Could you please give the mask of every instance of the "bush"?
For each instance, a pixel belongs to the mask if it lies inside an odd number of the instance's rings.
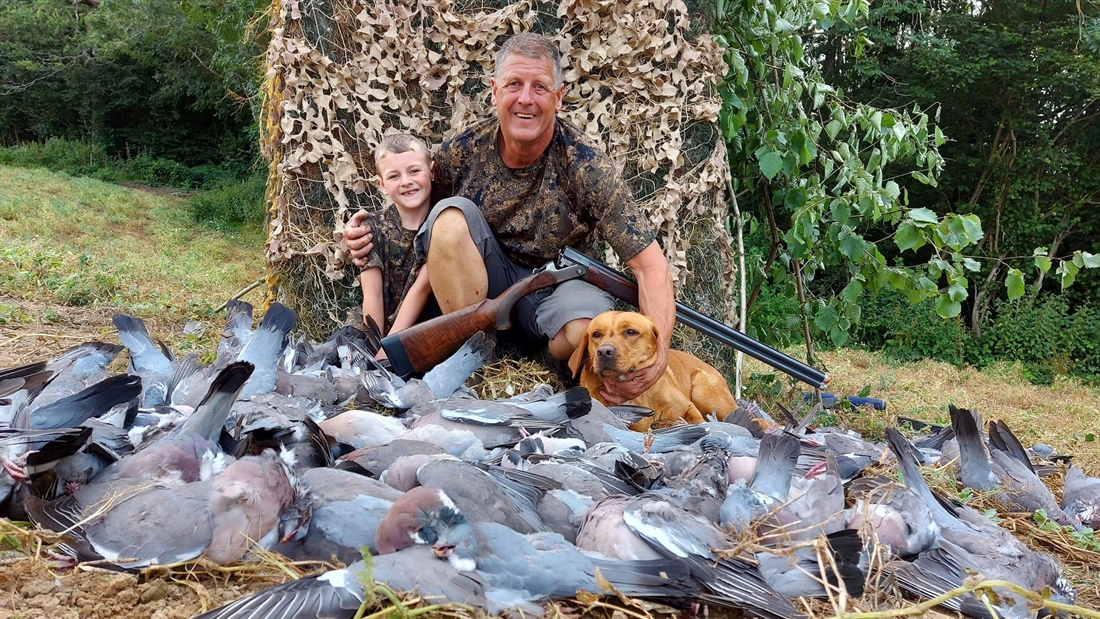
[[[1023,363],[1027,377],[1035,383],[1050,383],[1055,375],[1071,374],[1094,381],[1100,378],[1100,318],[1090,306],[1080,306],[1074,313],[1064,297],[1057,295],[1043,295],[1038,297],[1026,297],[1011,301],[1002,300],[995,305],[995,318],[984,333],[973,362],[982,365],[994,359],[1014,360]]]
[[[76,176],[92,175],[97,171],[111,165],[111,160],[102,145],[57,138],[51,138],[43,142],[29,142],[9,147],[0,148],[0,164],[28,168],[39,167],[57,171],[63,171]]]
[[[862,308],[862,319],[855,332],[854,339],[858,344],[874,350],[881,350],[889,357],[904,361],[911,361],[930,358],[958,365],[968,360],[967,349],[972,346],[972,336],[960,318],[944,319],[937,314],[931,299],[914,305],[899,291],[887,289],[869,298]]]
[[[164,186],[182,189],[215,189],[230,184],[240,184],[238,172],[230,166],[206,164],[190,167],[170,159],[142,154],[126,159],[112,158],[101,144],[55,138],[51,138],[43,142],[29,142],[9,147],[0,147],[0,164],[21,167],[39,167],[67,173],[74,176],[86,176],[109,182],[130,182],[153,186]]]
[[[242,182],[233,180],[223,181],[214,189],[197,194],[189,200],[189,207],[195,220],[201,223],[216,225],[258,225],[263,223],[265,214],[264,201],[267,179],[265,170],[258,170]]]

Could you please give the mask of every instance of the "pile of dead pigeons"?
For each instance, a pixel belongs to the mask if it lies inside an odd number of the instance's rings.
[[[1084,528],[1100,524],[1100,482],[1071,467],[1060,503],[1036,475],[1035,456],[999,421],[983,428],[972,412],[952,408],[952,423],[911,441],[891,428],[885,445],[839,430],[785,431],[749,402],[729,420],[640,433],[627,428],[648,410],[603,407],[579,387],[556,393],[545,385],[508,399],[481,401],[463,384],[492,354],[493,340],[479,333],[451,358],[423,376],[403,381],[375,360],[376,340],[348,327],[318,345],[289,337],[297,317],[276,302],[254,330],[251,305],[233,301],[215,361],[205,365],[194,355],[178,359],[133,316],[114,316],[121,345],[89,342],[43,362],[0,371],[0,515],[66,534],[72,541],[53,550],[61,561],[109,564],[128,570],[205,558],[224,565],[245,560],[257,544],[296,560],[339,560],[349,567],[283,584],[206,613],[202,617],[352,617],[364,601],[364,577],[433,601],[461,603],[496,614],[515,609],[541,616],[545,601],[612,592],[686,608],[699,604],[740,609],[750,616],[779,619],[803,616],[791,599],[862,594],[874,544],[893,556],[882,568],[904,591],[926,599],[956,588],[974,571],[1071,604],[1076,596],[1053,556],[1031,550],[983,514],[932,492],[919,466],[957,461],[962,485],[994,494],[1006,511],[1039,511],[1063,524]],[[1043,609],[1009,590],[991,598],[955,597],[944,605],[973,617],[1032,617]],[[130,356],[126,373],[108,377],[107,366],[125,348]],[[869,473],[894,461],[903,481]]]

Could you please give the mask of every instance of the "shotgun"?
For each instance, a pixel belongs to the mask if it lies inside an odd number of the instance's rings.
[[[515,283],[494,299],[485,299],[471,306],[443,316],[431,319],[380,339],[381,347],[385,350],[393,372],[401,376],[429,370],[449,357],[474,333],[490,329],[503,330],[512,328],[511,312],[515,304],[523,297],[540,289],[555,285],[568,280],[583,277],[588,269],[579,265],[558,266],[552,262]]]
[[[765,363],[774,368],[808,384],[815,389],[824,389],[830,378],[823,372],[751,338],[724,324],[678,302],[676,306],[676,319],[687,326],[728,345]],[[566,247],[560,252],[556,262],[559,267],[585,266],[585,274],[582,279],[618,298],[637,307],[638,303],[638,288],[636,283],[618,271],[570,247]]]

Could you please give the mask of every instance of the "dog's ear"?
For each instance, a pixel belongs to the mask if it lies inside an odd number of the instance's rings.
[[[579,377],[582,369],[588,361],[588,348],[590,340],[589,331],[586,329],[577,347],[569,359],[568,365],[575,380]]]

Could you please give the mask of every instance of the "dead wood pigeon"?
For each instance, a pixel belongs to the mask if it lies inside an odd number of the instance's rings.
[[[490,467],[449,459],[434,459],[420,466],[415,473],[421,486],[443,488],[459,508],[474,522],[498,522],[522,533],[531,533],[551,530],[542,520],[538,511],[538,504],[544,497],[546,488],[558,486],[551,480],[540,478],[545,483],[541,489],[528,483],[518,482],[499,474],[490,474]],[[526,474],[530,478],[537,478],[535,474]]]
[[[935,597],[961,585],[971,570],[990,578],[1003,579],[1036,592],[1048,590],[1055,601],[1071,603],[1076,599],[1076,591],[1063,575],[1059,561],[1049,554],[1030,550],[1013,535],[971,508],[942,503],[932,494],[919,469],[914,447],[894,428],[887,428],[887,438],[891,449],[897,457],[905,483],[923,499],[940,530],[935,546],[923,552],[913,562],[895,561],[887,565],[904,588],[922,597]],[[994,606],[1001,616],[1034,616],[1026,600],[1008,591],[996,590],[998,598]],[[989,617],[987,606],[971,595],[951,599],[943,605],[973,617]],[[965,415],[973,420],[968,411]]]
[[[139,318],[123,314],[115,314],[111,319],[117,329],[119,338],[129,353],[128,372],[142,378],[142,406],[150,407],[168,402],[169,385],[176,368],[176,360],[164,344],[153,341],[144,322]]]
[[[268,308],[259,326],[238,353],[237,360],[251,363],[256,368],[238,397],[245,398],[274,391],[278,375],[279,360],[287,341],[287,335],[296,325],[296,313],[284,305],[274,301]]]
[[[730,452],[725,446],[724,441],[710,437],[706,437],[700,441],[700,452],[689,467],[671,476],[667,474],[662,478],[663,486],[652,491],[669,499],[689,512],[700,515],[711,522],[718,522],[722,505],[727,496],[728,480],[727,468]]]
[[[491,356],[496,342],[483,332],[478,332],[472,336],[452,355],[424,374],[423,378],[413,378],[406,381],[378,364],[375,368],[364,373],[362,379],[371,398],[380,405],[403,410],[451,396],[462,386],[472,373],[485,364]]]
[[[123,348],[119,345],[92,341],[81,344],[68,349],[61,354],[47,362],[47,369],[54,372],[53,376],[28,407],[30,411],[76,393],[107,378],[106,368]]]
[[[981,491],[996,491],[996,501],[1010,511],[1025,511],[1031,513],[1043,509],[1048,517],[1064,525],[1074,525],[1073,519],[1064,512],[1049,489],[1036,474],[1019,442],[1003,424],[993,424],[994,433],[998,438],[992,450],[987,450],[977,423],[970,410],[957,408],[950,405],[951,424],[957,438],[960,452],[959,476],[964,486]],[[1004,445],[1008,451],[997,448],[997,444]]]
[[[543,610],[536,604],[555,599],[575,597],[581,591],[598,594],[612,593],[601,586],[597,573],[617,591],[631,597],[673,599],[693,596],[695,588],[683,563],[676,559],[656,559],[644,561],[627,561],[592,558],[554,533],[521,534],[496,522],[471,523],[441,489],[421,486],[407,493],[395,503],[379,527],[376,540],[379,553],[386,554],[419,544],[431,546],[436,555],[460,571],[476,573],[486,584],[484,591],[489,601],[488,609],[493,615],[514,607],[541,616]]]
[[[931,547],[937,538],[940,530],[923,499],[910,488],[883,477],[863,477],[852,484],[851,492],[856,498],[854,505],[846,511],[846,526],[855,529],[870,528],[878,541],[886,545],[894,555],[904,558],[912,558]]]
[[[367,596],[364,583],[380,583],[397,592],[416,592],[432,603],[449,601],[478,608],[488,608],[490,604],[484,595],[484,580],[475,572],[460,572],[448,563],[439,560],[430,547],[415,545],[395,553],[372,557],[367,561],[360,561],[345,568],[281,584],[199,615],[192,619],[345,619],[353,618]]]
[[[143,479],[154,480],[166,477],[172,477],[187,482],[197,481],[201,476],[201,464],[204,454],[216,455],[222,452],[217,443],[237,395],[252,372],[252,364],[245,362],[236,362],[225,369],[215,378],[206,397],[193,414],[160,439],[143,445],[141,449],[106,467],[95,481],[110,481],[118,479]]]
[[[369,410],[350,409],[319,422],[321,429],[337,443],[348,447],[352,450],[385,445],[403,436],[408,430],[403,419]]]
[[[699,599],[723,607],[743,609],[750,615],[767,619],[802,617],[792,604],[769,586],[756,566],[741,559],[721,555],[720,551],[732,548],[736,545],[712,523],[681,508],[665,498],[649,493],[631,497],[611,496],[596,504],[583,522],[577,537],[577,547],[621,560],[645,560],[657,557],[678,558],[686,564],[693,578],[700,586]]]
[[[52,530],[67,532],[81,539],[80,558],[104,559],[124,568],[135,568],[186,561],[202,555],[221,565],[240,560],[255,543],[268,548],[277,541],[281,512],[300,503],[308,505],[307,488],[293,473],[292,464],[270,449],[257,456],[246,456],[193,483],[162,483],[139,479],[122,479],[83,486],[74,493],[51,503],[29,502],[28,509],[36,523]],[[305,522],[309,516],[308,509],[294,511]],[[286,535],[296,533],[291,527]]]
[[[215,371],[220,371],[234,361],[238,360],[238,355],[245,344],[253,338],[253,306],[249,303],[239,300],[230,299],[226,305],[226,323],[216,349],[216,357],[213,367]]]
[[[342,467],[347,463],[352,463],[368,475],[377,479],[398,458],[403,456],[424,455],[441,455],[445,453],[443,449],[433,443],[398,438],[386,444],[361,448],[346,454],[340,457],[337,466]]]
[[[1080,521],[1082,525],[1094,529],[1100,529],[1100,478],[1087,477],[1081,469],[1071,466],[1066,473],[1065,478],[1062,505],[1066,513]]]
[[[591,397],[586,388],[576,387],[542,400],[529,402],[498,400],[484,400],[460,396],[453,396],[414,407],[409,414],[414,417],[409,426],[413,430],[428,425],[436,425],[451,430],[465,430],[473,433],[486,448],[513,446],[528,435],[543,432],[554,432],[571,418],[582,416],[588,413],[591,407]]]
[[[275,546],[273,550],[293,560],[307,560],[328,561],[335,559],[349,566],[361,557],[361,548],[374,548],[376,529],[394,501],[401,497],[403,493],[375,480],[351,472],[328,468],[314,468],[301,473],[300,478],[310,491],[310,518],[308,524],[299,528],[297,534]],[[288,537],[287,531],[280,537]]]
[[[637,453],[663,453],[672,451],[680,447],[692,444],[707,435],[707,429],[699,425],[689,425],[675,426],[648,433],[636,432],[628,429],[627,424],[598,401],[592,401],[589,413],[569,420],[563,427],[564,436],[581,439],[590,447],[600,443],[615,443]]]

